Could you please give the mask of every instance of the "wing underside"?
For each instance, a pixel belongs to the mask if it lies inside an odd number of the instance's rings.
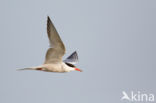
[[[62,58],[65,53],[65,47],[58,33],[49,17],[48,16],[47,23],[47,32],[49,40],[50,46],[50,47],[47,51],[45,59],[45,64],[56,62],[61,62],[62,60]]]

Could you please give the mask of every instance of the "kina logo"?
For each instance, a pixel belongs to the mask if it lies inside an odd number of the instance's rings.
[[[121,100],[124,101],[138,102],[154,102],[154,94],[150,93],[142,93],[139,91],[136,92],[132,91],[128,93],[127,93],[124,91],[122,91],[122,95]]]

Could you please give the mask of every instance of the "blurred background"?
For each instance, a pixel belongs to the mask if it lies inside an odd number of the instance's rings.
[[[156,85],[155,81],[156,75],[156,0],[0,0],[0,69],[0,102],[3,103],[76,103],[121,103],[122,91],[126,91],[128,93],[131,91],[145,93],[151,93],[156,94]],[[16,69],[26,67],[37,66],[43,63],[45,58],[45,54],[49,46],[46,30],[46,26],[47,16],[49,15],[66,46],[67,51],[64,57],[65,58],[70,55],[73,51],[77,50],[79,57],[79,62],[77,66],[84,71],[82,72],[58,73],[52,73],[36,71],[16,71]]]

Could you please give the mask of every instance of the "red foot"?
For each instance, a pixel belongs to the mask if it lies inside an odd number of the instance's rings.
[[[35,70],[42,70],[42,68],[38,68]]]

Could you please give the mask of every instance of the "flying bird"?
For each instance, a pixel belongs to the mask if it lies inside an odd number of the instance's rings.
[[[63,55],[64,57],[65,51],[65,47],[57,31],[49,17],[48,15],[47,20],[47,32],[49,40],[50,46],[50,47],[47,51],[45,58],[45,62],[41,65],[40,66],[27,68],[19,69],[17,70],[36,70],[50,72],[56,72],[61,73],[74,71],[78,71],[82,72],[82,70],[81,70],[74,65],[78,62],[78,56],[76,51],[74,52],[68,57],[64,60],[62,60]]]

